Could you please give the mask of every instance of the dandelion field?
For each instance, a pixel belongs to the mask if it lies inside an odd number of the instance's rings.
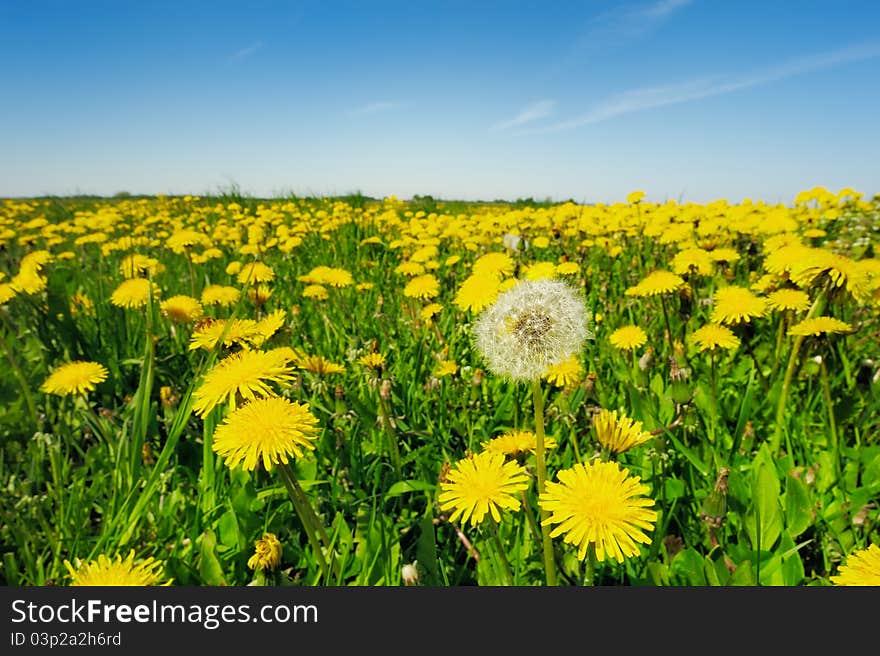
[[[648,203],[638,191],[616,204],[464,202],[367,197],[254,199],[235,194],[201,197],[8,199],[0,202],[0,468],[2,581],[11,586],[105,584],[364,586],[428,585],[820,586],[880,584],[880,257],[880,198],[815,188],[787,203]]]

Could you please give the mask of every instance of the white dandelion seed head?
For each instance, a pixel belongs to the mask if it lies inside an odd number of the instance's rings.
[[[524,280],[499,295],[495,302],[478,316],[473,328],[475,344],[492,372],[515,380],[535,380],[545,374],[548,369],[580,351],[585,341],[593,337],[589,327],[591,315],[583,299],[573,288],[563,281],[551,279]]]

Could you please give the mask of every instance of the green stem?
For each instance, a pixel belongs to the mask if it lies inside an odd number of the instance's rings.
[[[661,305],[665,322],[668,341],[670,349],[670,357],[674,356],[675,351],[672,332],[665,297],[664,295],[660,295]]]
[[[494,518],[489,517],[489,522],[494,545],[505,581],[505,585],[510,586],[514,586],[514,580],[511,571],[510,565],[505,553],[500,537],[498,525]]]
[[[195,276],[191,253],[187,247],[186,253],[188,265],[190,282],[191,296],[196,299],[196,293]]]
[[[778,370],[780,360],[782,353],[782,348],[784,341],[785,332],[788,322],[788,315],[790,311],[787,310],[781,315],[777,332],[776,346],[774,355],[774,359],[771,367],[771,371],[768,380],[773,381]]]
[[[315,523],[316,517],[306,497],[302,494],[302,490],[295,478],[293,473],[288,464],[280,463],[276,466],[287,489],[289,496],[300,519],[319,566],[325,579],[329,576],[329,569],[324,554],[321,542],[318,537]]]
[[[832,448],[832,454],[835,474],[839,474],[839,443],[835,420],[834,411],[827,368],[824,357],[823,357],[820,363],[820,368],[822,379],[824,396],[828,417],[829,431],[831,436]]]
[[[595,586],[595,572],[597,563],[595,549],[595,543],[591,542],[588,546],[585,560],[584,585],[587,586]]]
[[[769,445],[771,453],[775,453],[780,449],[785,413],[786,403],[795,369],[798,361],[799,351],[806,336],[798,335],[795,340],[790,353],[777,405],[775,429]],[[824,307],[826,300],[824,293],[820,293],[817,297],[805,318],[810,318],[820,313]]]
[[[716,435],[717,415],[716,386],[716,372],[715,349],[710,350],[710,372],[711,394],[711,412],[710,435],[709,434],[710,443],[714,444]]]
[[[546,470],[544,436],[544,406],[540,380],[536,377],[532,384],[532,392],[535,418],[537,487],[538,499],[544,491],[546,476]],[[547,586],[556,586],[556,572],[552,540],[550,536],[550,527],[543,522],[550,517],[550,512],[540,509],[543,557]]]

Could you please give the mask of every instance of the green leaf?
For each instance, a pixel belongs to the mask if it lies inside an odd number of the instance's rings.
[[[752,494],[753,498],[752,509],[747,515],[745,524],[754,548],[761,551],[770,551],[781,533],[783,525],[779,488],[779,483],[775,466],[770,458],[765,445],[756,458],[753,467],[753,473]]]
[[[670,569],[673,574],[684,578],[689,586],[703,586],[707,585],[706,575],[704,569],[704,558],[699,552],[691,548],[686,548],[678,553],[671,562]]]
[[[731,578],[731,585],[744,586],[755,586],[755,581],[754,573],[752,561],[748,560],[745,560],[738,564]]]
[[[216,537],[213,531],[209,529],[204,532],[201,536],[200,547],[199,572],[202,580],[205,584],[215,586],[225,586],[227,583],[224,576],[222,567],[215,553],[216,541]]]
[[[784,533],[780,542],[780,548],[786,550],[782,555],[782,572],[783,584],[790,587],[797,586],[803,583],[805,575],[805,569],[801,558],[798,552],[799,549],[807,544],[806,542],[796,546],[790,534]]]
[[[789,535],[793,538],[801,534],[813,523],[814,515],[807,487],[801,480],[789,474],[786,479],[785,510],[786,527]]]
[[[438,560],[435,531],[433,520],[433,514],[429,510],[421,519],[419,525],[419,533],[417,545],[417,555],[418,569],[425,573],[425,579],[423,583],[429,585],[440,585],[441,583],[438,568]]]
[[[242,549],[244,546],[244,541],[240,533],[237,518],[235,513],[232,509],[228,509],[219,519],[217,525],[219,536],[220,544],[229,549]]]
[[[388,490],[385,495],[386,499],[412,492],[426,491],[435,489],[437,485],[428,482],[416,480],[405,480],[394,483]]]
[[[664,431],[664,433],[673,443],[678,451],[683,454],[692,465],[704,476],[708,476],[710,471],[709,469],[696,454],[679,440],[669,431]]]

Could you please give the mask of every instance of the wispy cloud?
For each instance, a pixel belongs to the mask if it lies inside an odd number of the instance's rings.
[[[387,101],[374,101],[352,109],[349,113],[352,115],[366,115],[379,113],[397,109],[402,106],[400,103]]]
[[[572,51],[582,51],[589,48],[601,48],[627,42],[646,35],[660,27],[662,23],[678,11],[692,4],[693,0],[659,0],[653,3],[613,9],[599,14],[588,23],[582,35],[573,45]]]
[[[260,49],[263,45],[261,41],[258,41],[251,45],[240,49],[229,56],[229,61],[240,61],[250,56]]]
[[[636,88],[600,102],[579,116],[540,128],[534,128],[528,132],[557,132],[597,123],[623,115],[660,107],[684,103],[735,92],[801,75],[835,67],[848,63],[880,57],[880,42],[852,46],[837,50],[796,58],[768,68],[750,73],[731,76],[709,76],[661,86]]]
[[[513,118],[497,123],[490,128],[491,131],[500,131],[522,126],[540,119],[547,117],[551,114],[556,103],[554,100],[542,100],[533,103],[525,107]]]

